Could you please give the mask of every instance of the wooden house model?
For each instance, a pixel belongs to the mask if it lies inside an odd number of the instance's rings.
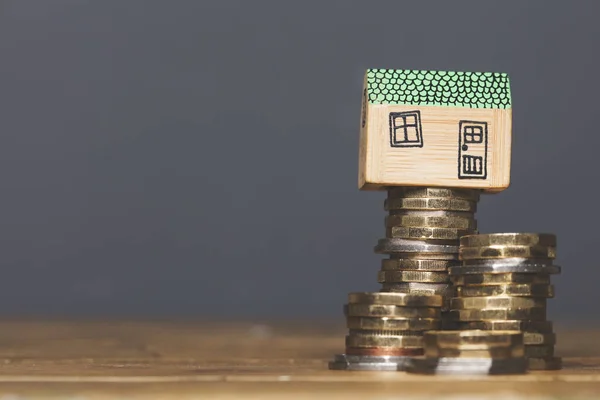
[[[454,72],[378,69],[370,69],[365,74],[362,102],[359,163],[359,188],[365,190],[381,190],[391,186],[431,186],[477,188],[490,192],[500,191],[508,187],[510,182],[511,135],[512,111],[509,78],[503,73]]]

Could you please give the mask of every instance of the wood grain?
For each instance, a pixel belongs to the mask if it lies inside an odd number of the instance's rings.
[[[366,126],[361,128],[359,155],[359,188],[365,190],[381,190],[388,186],[430,186],[476,188],[489,192],[497,192],[505,189],[510,185],[512,109],[485,109],[433,106],[411,106],[375,104],[368,104],[367,110]],[[458,179],[459,124],[462,120],[487,122],[487,179]],[[423,147],[391,147],[389,113],[399,113],[419,110],[422,130]],[[483,145],[470,145],[469,155],[484,156]]]
[[[329,371],[326,364],[334,354],[343,351],[345,328],[325,321],[302,321],[259,324],[248,322],[229,323],[152,321],[148,322],[116,321],[4,321],[0,326],[0,397],[11,395],[10,399],[62,398],[83,399],[123,398],[148,399],[176,398],[263,399],[287,398],[298,399],[363,399],[367,398],[442,399],[472,398],[487,399],[595,398],[600,391],[600,345],[597,340],[600,330],[589,329],[557,328],[558,336],[557,353],[565,358],[565,369],[557,372],[537,372],[515,377],[429,377],[397,372],[363,372]]]

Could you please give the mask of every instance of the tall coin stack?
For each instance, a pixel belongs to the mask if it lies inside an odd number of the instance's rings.
[[[441,308],[443,300],[441,296],[437,295],[410,294],[404,293],[358,292],[349,294],[348,303],[344,307],[344,312],[347,318],[348,335],[346,337],[346,349],[345,354],[336,355],[333,361],[329,363],[329,369],[356,370],[403,370],[406,364],[410,360],[409,356],[423,355],[422,335],[424,331],[439,329],[441,325]]]
[[[448,329],[447,314],[451,292],[447,268],[460,265],[458,258],[459,238],[464,235],[476,233],[477,225],[474,216],[479,198],[479,190],[430,187],[394,187],[388,189],[388,195],[383,207],[390,213],[385,220],[386,238],[379,240],[375,253],[388,254],[390,258],[384,259],[378,276],[383,289],[378,293],[351,293],[345,309],[349,331],[346,341],[346,352],[336,356],[328,366],[332,369],[381,370],[402,370],[410,356],[423,355],[422,335],[427,330]]]
[[[525,355],[528,359],[529,369],[538,370],[560,369],[563,361],[554,355],[554,347],[556,339],[551,322],[546,319],[546,299],[554,297],[554,289],[550,281],[550,275],[560,273],[560,267],[552,264],[556,254],[556,236],[551,234],[523,233],[496,233],[464,236],[460,240],[460,257],[463,265],[449,268],[451,280],[455,286],[457,296],[451,300],[451,315],[457,322],[458,329],[509,330],[516,330],[524,332]]]
[[[385,220],[386,238],[380,240],[375,249],[376,253],[389,255],[389,259],[384,259],[377,279],[382,285],[381,292],[395,292],[415,294],[441,294],[446,301],[443,311],[447,310],[452,291],[448,281],[448,268],[459,265],[458,256],[459,237],[477,232],[477,224],[475,217],[480,190],[470,189],[444,188],[432,187],[394,187],[388,189],[384,207],[389,213]],[[443,316],[444,328],[447,328],[447,318]]]

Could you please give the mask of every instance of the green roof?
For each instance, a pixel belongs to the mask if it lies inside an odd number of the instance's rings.
[[[368,69],[366,75],[366,87],[369,104],[422,105],[479,108],[511,108],[511,100],[509,78],[507,73],[430,71],[379,69]]]

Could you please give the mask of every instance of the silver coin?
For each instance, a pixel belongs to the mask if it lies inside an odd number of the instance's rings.
[[[458,261],[458,253],[442,253],[420,252],[395,252],[393,253],[388,253],[391,259],[413,259],[417,260],[424,259],[431,260]]]
[[[483,274],[521,273],[546,274],[560,274],[561,270],[561,267],[556,265],[545,265],[533,264],[527,265],[524,264],[520,265],[469,265],[450,267],[448,271],[450,275],[460,275]]]
[[[384,292],[391,292],[410,293],[417,294],[421,293],[428,294],[440,294],[442,295],[449,294],[448,292],[452,289],[451,285],[444,283],[430,283],[408,282],[404,282],[400,283],[383,283],[382,286]]]
[[[474,213],[470,212],[459,211],[439,210],[399,210],[389,214],[392,215],[419,216],[420,217],[461,217],[465,218],[470,219],[474,218]]]
[[[334,356],[334,360],[329,363],[329,369],[334,370],[374,371],[403,371],[410,357],[402,356],[373,356],[353,355],[339,354]]]
[[[413,358],[406,365],[405,370],[410,373],[430,374],[439,375],[492,375],[523,374],[527,372],[527,360],[523,357],[517,358],[500,359],[486,358],[427,358],[423,359]]]
[[[457,254],[458,252],[458,246],[452,245],[429,244],[422,241],[405,239],[391,238],[387,238],[385,239],[380,239],[374,249],[375,253],[385,254],[394,253],[413,253],[417,252],[422,253]]]
[[[534,258],[520,258],[508,257],[510,258],[490,259],[479,259],[463,260],[462,262],[463,266],[474,265],[499,266],[528,266],[532,265],[547,266],[553,266],[553,259],[543,258],[544,259]]]

